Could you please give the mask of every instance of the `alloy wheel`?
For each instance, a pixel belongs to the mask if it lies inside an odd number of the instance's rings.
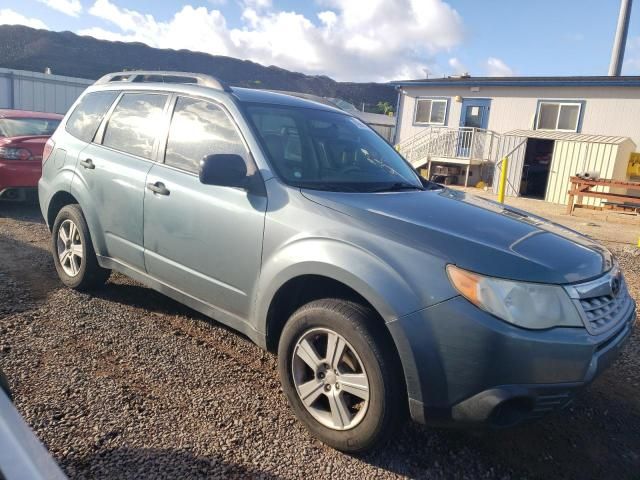
[[[342,336],[336,332],[325,328],[314,328],[303,334],[298,341],[294,349],[291,364],[294,384],[299,397],[306,410],[322,425],[335,430],[348,430],[358,425],[365,416],[369,403],[369,381],[363,364],[354,347]]]
[[[56,244],[58,258],[65,274],[71,277],[75,277],[80,271],[83,259],[84,251],[81,237],[78,229],[73,221],[66,219],[61,224],[58,230],[58,236]]]

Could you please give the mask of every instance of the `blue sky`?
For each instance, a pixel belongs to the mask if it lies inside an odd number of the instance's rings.
[[[253,60],[311,74],[326,74],[339,80],[374,81],[431,76],[468,72],[473,75],[605,75],[607,71],[619,7],[619,0],[394,0],[188,0],[184,1],[120,0],[1,0],[0,23],[21,23],[58,31],[68,30],[105,39],[142,42],[160,48],[185,48]],[[624,74],[640,74],[640,4],[632,13]]]

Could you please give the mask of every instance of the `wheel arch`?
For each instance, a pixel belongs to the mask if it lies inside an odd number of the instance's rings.
[[[300,307],[312,301],[327,298],[335,298],[353,302],[363,305],[375,313],[374,321],[380,325],[384,325],[384,319],[378,310],[362,295],[352,287],[336,279],[323,275],[309,273],[299,275],[289,279],[280,286],[272,297],[267,310],[265,322],[266,346],[269,351],[276,352],[281,334],[285,324],[292,314]]]
[[[53,225],[57,216],[62,208],[68,205],[73,204],[79,204],[78,200],[68,191],[57,191],[52,197],[49,203],[47,211],[47,224],[50,231],[53,229]]]

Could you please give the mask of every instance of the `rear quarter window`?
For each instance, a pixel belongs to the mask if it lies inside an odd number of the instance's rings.
[[[103,91],[88,93],[83,97],[70,116],[66,124],[66,131],[75,137],[86,142],[91,142],[105,114],[109,109],[119,93],[118,91]]]

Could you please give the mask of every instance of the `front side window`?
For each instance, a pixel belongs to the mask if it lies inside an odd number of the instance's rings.
[[[59,119],[33,118],[0,118],[0,137],[35,136],[51,136],[61,121]]]
[[[141,93],[129,93],[123,95],[108,121],[103,138],[103,145],[107,146],[120,151],[148,159],[152,159],[154,143],[158,132],[162,130],[163,116],[163,109],[168,95]]]
[[[578,128],[582,104],[573,102],[561,102],[541,101],[538,107],[536,129],[541,130],[553,130],[577,132]]]
[[[119,91],[100,91],[86,94],[74,110],[67,121],[66,126],[66,131],[75,137],[85,142],[91,142],[104,116],[118,95]]]
[[[286,183],[303,188],[338,191],[359,192],[374,192],[398,188],[421,189],[422,185],[416,173],[393,148],[369,127],[356,118],[341,113],[305,108],[258,104],[250,104],[246,109],[250,121],[253,125],[272,165],[278,174]]]
[[[421,124],[444,125],[446,117],[447,103],[447,99],[436,99],[418,98],[416,101],[416,106],[414,123]]]
[[[206,156],[214,154],[236,154],[244,156],[246,152],[245,146],[230,119],[222,109],[211,103],[203,100],[179,97],[176,103],[173,114],[166,147],[165,164],[191,172],[198,172],[200,161]]]

